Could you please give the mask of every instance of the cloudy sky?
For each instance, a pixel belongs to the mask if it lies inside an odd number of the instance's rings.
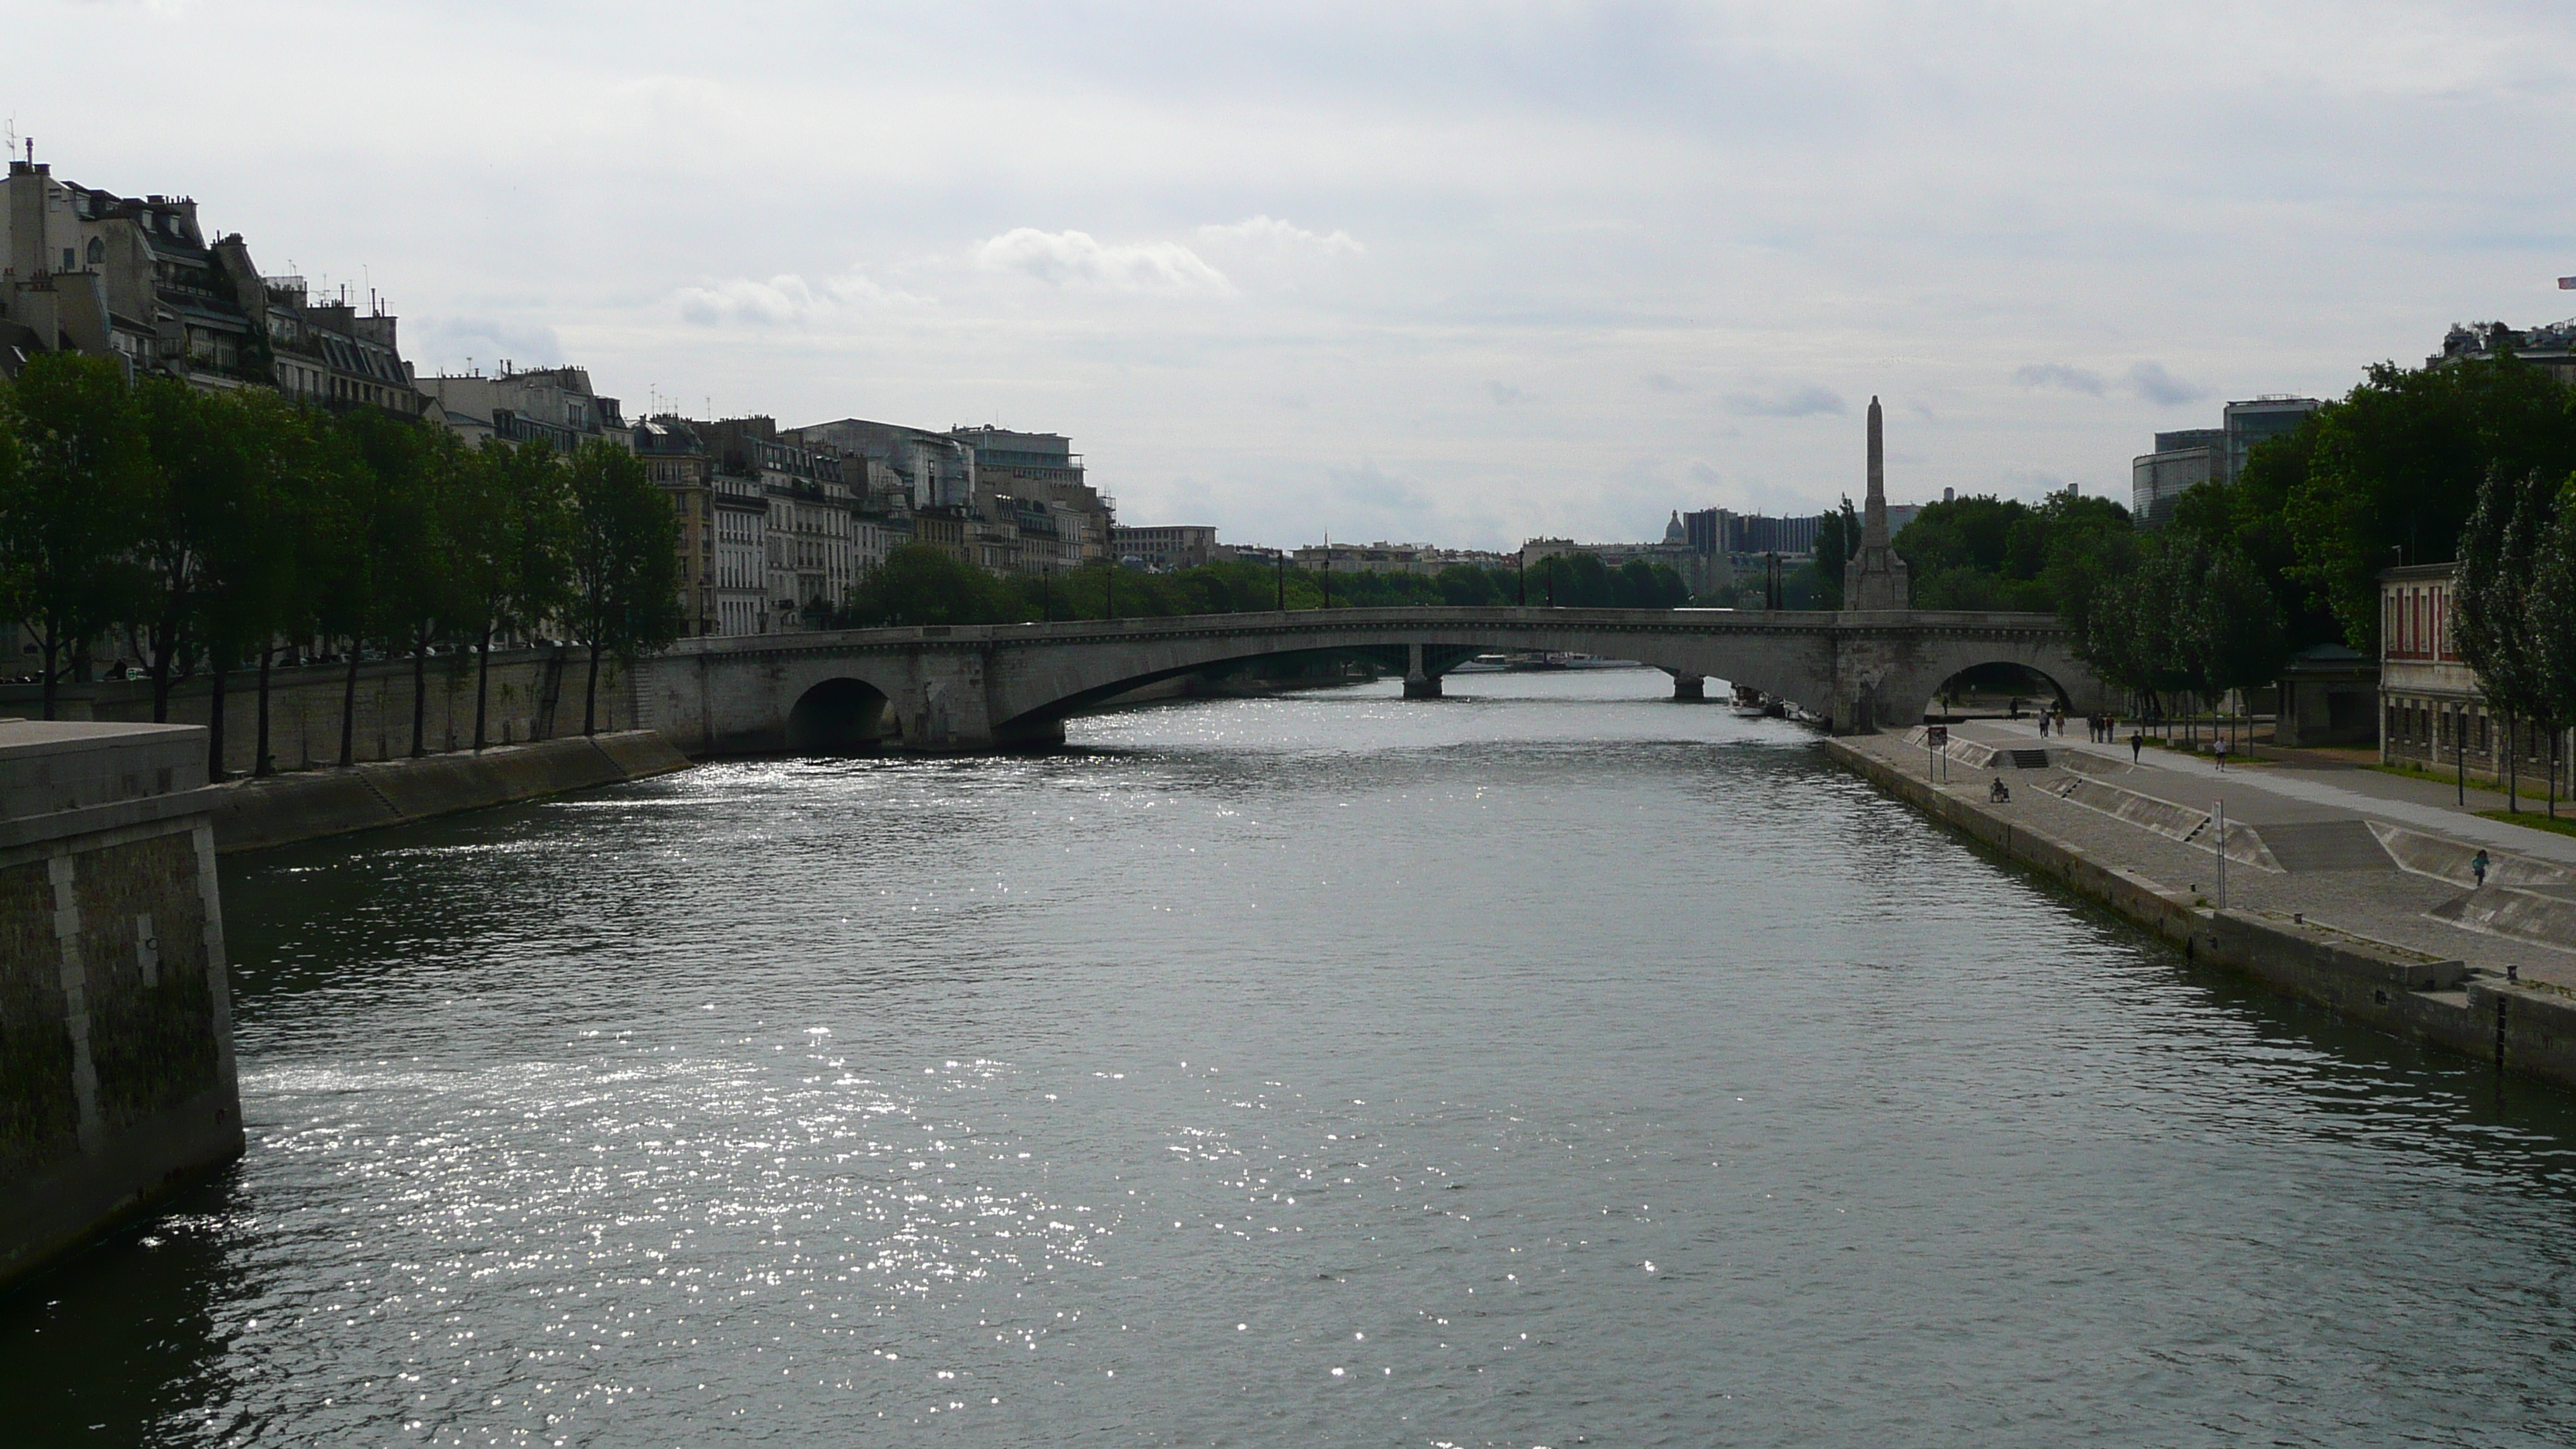
[[[1670,508],[1810,511],[1860,487],[1866,400],[1886,399],[1892,497],[2125,490],[2153,430],[2213,425],[2226,397],[2341,393],[2373,360],[2421,361],[2453,320],[2549,321],[2576,310],[2569,153],[2576,148],[2576,9],[2560,3],[1580,3],[728,5],[14,0],[5,109],[60,177],[119,191],[192,193],[209,228],[245,233],[262,268],[384,293],[420,370],[576,361],[632,409],[1002,426],[1068,433],[1128,523],[1209,523],[1250,542],[1393,538],[1504,548],[1538,532],[1602,539],[1658,534]]]

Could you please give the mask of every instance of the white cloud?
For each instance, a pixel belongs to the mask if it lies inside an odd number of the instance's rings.
[[[1825,414],[1839,415],[1845,412],[1846,404],[1838,393],[1817,385],[1780,385],[1765,389],[1740,391],[1729,394],[1724,400],[1727,410],[1738,415],[1793,418]]]
[[[2159,406],[2172,406],[2204,399],[2210,395],[2208,390],[2175,377],[2157,362],[2143,361],[2131,366],[2127,376],[2129,386],[2140,397]]]
[[[2558,317],[2576,194],[2529,181],[2576,166],[2576,8],[2527,0],[2175,0],[2161,6],[2002,4],[1963,28],[1948,8],[1875,0],[1796,6],[1750,0],[1259,7],[737,5],[741,32],[794,35],[748,70],[672,0],[631,0],[608,46],[585,8],[389,0],[333,11],[333,46],[376,59],[235,96],[221,127],[172,127],[93,82],[100,74],[248,73],[311,9],[269,0],[220,4],[15,6],[11,45],[53,63],[21,69],[10,108],[57,176],[130,194],[191,193],[210,231],[243,233],[261,264],[386,290],[417,362],[579,362],[612,394],[720,395],[727,410],[951,423],[970,417],[1065,432],[1141,523],[1173,509],[1255,541],[1290,541],[1340,507],[1333,470],[1365,457],[1413,490],[1438,542],[1505,544],[1542,529],[1609,538],[1678,505],[1821,506],[1860,486],[1856,401],[1884,396],[1905,498],[2036,485],[2014,469],[2117,492],[2155,429],[2216,422],[2211,396],[2340,393],[2376,358],[2420,359],[2454,320]],[[1629,455],[1708,461],[1716,481],[1673,466],[1613,499],[1603,471]],[[887,55],[975,56],[971,104],[950,66],[884,66]],[[314,115],[366,115],[367,126],[314,129]],[[1537,401],[1497,408],[1497,379]]]
[[[2097,397],[2105,395],[2108,384],[2099,373],[2061,363],[2026,364],[2015,370],[2014,380],[2027,387],[2053,387]]]
[[[813,285],[794,273],[774,276],[765,282],[746,278],[734,278],[678,289],[672,296],[685,320],[701,325],[744,324],[759,326],[789,326],[806,324],[846,310],[893,304],[922,304],[933,300],[881,285],[855,271]]]
[[[1207,241],[1249,243],[1280,251],[1306,250],[1329,255],[1360,255],[1367,249],[1347,231],[1338,229],[1326,234],[1318,233],[1266,215],[1257,215],[1229,225],[1199,227],[1196,234]]]
[[[1237,290],[1227,277],[1185,245],[1170,241],[1108,245],[1081,231],[1048,232],[1021,226],[978,244],[971,254],[976,265],[989,272],[1023,274],[1059,288],[1108,292],[1152,293],[1180,296],[1230,296]]]

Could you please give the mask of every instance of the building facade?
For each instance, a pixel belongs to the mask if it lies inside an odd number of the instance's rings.
[[[396,320],[372,293],[363,312],[347,293],[317,301],[298,277],[262,278],[239,234],[206,240],[193,198],[155,195],[131,198],[54,179],[46,163],[11,160],[0,217],[0,370],[13,375],[28,357],[52,350],[115,358],[129,376],[168,376],[207,389],[271,387],[293,398],[331,408],[366,406],[418,417],[428,408],[398,350]]]
[[[2499,781],[2510,773],[2538,790],[2552,769],[2553,748],[2547,733],[2496,715],[2487,708],[2478,675],[2457,652],[2453,628],[2455,562],[2390,568],[2379,575],[2382,616],[2379,684],[2381,760]],[[2566,768],[2568,740],[2562,735],[2554,757]]]
[[[597,394],[586,369],[575,365],[517,371],[506,366],[500,374],[437,375],[416,380],[420,391],[439,405],[445,425],[469,442],[495,437],[512,442],[543,441],[568,455],[587,442],[602,441],[621,448],[632,448],[635,439],[623,417],[619,399]]]
[[[1085,482],[1083,464],[1063,435],[1020,433],[989,427],[951,429],[944,433],[852,417],[782,431],[781,439],[837,458],[876,536],[877,559],[907,542],[927,545],[971,565],[996,573],[1060,571],[1110,557],[1111,502]]]
[[[2562,384],[2576,385],[2576,319],[2524,329],[2515,329],[2500,323],[2453,325],[2446,334],[2441,351],[2428,357],[2426,367],[2443,367],[2470,360],[2488,360],[2509,353],[2547,373]]]
[[[683,419],[666,415],[635,423],[631,445],[651,481],[671,500],[678,526],[679,595],[686,632],[697,636],[721,633],[718,623],[716,528],[711,472],[704,444]]]
[[[763,579],[771,631],[826,627],[847,604],[858,575],[858,535],[853,498],[839,453],[800,445],[782,437],[771,418],[758,416],[693,425],[705,440],[713,475],[736,482],[735,496],[765,500]]]
[[[2266,394],[2224,404],[2220,428],[2157,432],[2154,452],[2132,458],[2132,515],[2142,526],[2155,527],[2169,520],[2177,501],[2191,488],[2207,482],[2231,483],[2242,471],[2255,447],[2295,431],[2308,415],[2323,405],[2319,399],[2280,394]]]
[[[1111,553],[1122,565],[1131,561],[1162,573],[1203,566],[1218,560],[1217,529],[1211,526],[1114,527],[1111,533]]]

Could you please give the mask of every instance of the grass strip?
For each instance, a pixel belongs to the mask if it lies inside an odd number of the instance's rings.
[[[2562,814],[2554,818],[2541,811],[2528,811],[2487,810],[2476,812],[2482,818],[2565,835],[2576,836],[2576,816]]]

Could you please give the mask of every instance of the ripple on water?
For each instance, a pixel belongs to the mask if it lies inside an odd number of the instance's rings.
[[[1661,674],[1483,676],[1437,704],[1374,689],[1141,710],[1076,723],[1070,752],[985,761],[752,761],[226,865],[251,1153],[234,1176],[51,1300],[0,1318],[0,1382],[31,1434],[79,1442],[102,1421],[172,1444],[1057,1443],[1105,1434],[1143,1443],[2543,1444],[2569,1439],[2571,1122],[2559,1100],[2249,994],[1974,854],[1837,773],[1790,727],[1667,702]]]

